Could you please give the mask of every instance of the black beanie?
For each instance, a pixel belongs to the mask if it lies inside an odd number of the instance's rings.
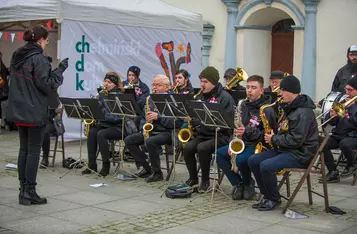
[[[280,84],[280,89],[286,91],[296,94],[299,94],[301,91],[301,87],[299,79],[292,75],[288,76],[287,76],[283,79],[282,80]]]
[[[116,76],[117,75],[111,74],[106,74],[106,77],[105,75],[104,80],[107,79],[109,80],[116,85],[118,85],[118,80],[121,78]]]
[[[219,73],[217,69],[211,66],[207,66],[200,74],[199,77],[201,78],[205,78],[209,81],[214,85],[216,85],[218,83],[220,76],[219,78]]]
[[[139,78],[140,74],[140,68],[136,66],[133,66],[129,67],[129,68],[127,72],[127,76],[130,70],[132,72],[137,76],[135,77]]]
[[[354,76],[354,77],[350,79],[347,83],[347,85],[349,85],[355,89],[357,90],[357,76]]]
[[[281,71],[272,71],[270,77],[270,79],[283,79],[284,77],[284,73]]]

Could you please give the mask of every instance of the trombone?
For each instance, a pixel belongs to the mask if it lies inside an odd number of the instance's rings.
[[[319,128],[323,126],[329,122],[333,119],[338,116],[338,117],[343,118],[345,115],[347,105],[348,106],[352,103],[356,101],[357,97],[357,96],[356,96],[344,103],[343,104],[338,102],[334,102],[331,109],[335,111],[336,113],[336,115],[331,117],[320,125],[317,127]]]
[[[242,81],[246,81],[248,78],[248,73],[247,75],[246,71],[239,67],[236,68],[237,73],[226,85],[224,89],[229,90],[230,90],[238,83]]]

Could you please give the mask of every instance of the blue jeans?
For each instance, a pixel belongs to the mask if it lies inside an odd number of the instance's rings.
[[[263,194],[265,198],[276,202],[280,199],[280,195],[278,189],[276,172],[278,172],[285,168],[305,168],[305,165],[302,164],[289,153],[279,153],[275,150],[270,150],[257,154],[251,156],[248,160],[248,164],[255,178],[261,193]]]
[[[236,160],[236,164],[239,170],[240,174],[240,175],[231,170],[231,158],[228,153],[229,144],[225,146],[221,147],[217,150],[217,163],[218,165],[223,171],[232,185],[233,186],[237,185],[242,182],[243,182],[244,185],[249,185],[251,181],[251,173],[250,169],[248,165],[248,159],[254,152],[255,147],[253,146],[247,147],[241,154],[237,155]]]

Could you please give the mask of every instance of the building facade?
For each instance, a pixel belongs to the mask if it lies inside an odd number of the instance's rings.
[[[257,74],[263,76],[267,82],[271,70],[281,70],[297,76],[302,81],[302,92],[307,94],[316,100],[323,98],[329,93],[335,75],[338,69],[346,64],[347,60],[346,56],[348,47],[357,43],[357,30],[354,30],[354,24],[357,20],[357,0],[351,0],[223,0],[162,0],[167,3],[183,9],[202,14],[205,24],[203,32],[203,57],[202,66],[211,65],[217,67],[222,77],[226,68],[240,66],[250,75]]]

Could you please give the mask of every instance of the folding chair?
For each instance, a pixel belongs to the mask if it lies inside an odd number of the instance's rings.
[[[50,149],[50,152],[53,152],[53,156],[49,155],[49,157],[52,157],[52,167],[54,167],[55,160],[56,156],[57,151],[58,152],[62,153],[62,165],[65,160],[65,154],[64,139],[64,135],[62,134],[61,136],[57,136],[56,134],[55,139],[55,144],[53,149]],[[59,137],[61,137],[61,150],[58,150],[58,145]]]
[[[308,191],[309,204],[313,205],[312,194],[313,193],[320,196],[324,198],[325,207],[325,211],[329,213],[329,204],[327,186],[326,180],[325,165],[324,156],[322,151],[326,144],[329,137],[329,135],[325,137],[317,151],[311,160],[307,168],[306,169],[296,168],[284,168],[285,172],[282,179],[277,187],[280,189],[284,183],[288,181],[291,172],[302,172],[304,173],[294,191],[291,196],[286,197],[282,196],[282,198],[287,199],[287,203],[283,209],[283,214],[289,208],[306,179],[307,183]],[[310,174],[321,174],[322,176],[323,191],[323,195],[317,192],[312,190],[311,185],[311,179]],[[321,169],[317,169],[313,170],[314,165],[318,159],[320,155],[321,163]]]

